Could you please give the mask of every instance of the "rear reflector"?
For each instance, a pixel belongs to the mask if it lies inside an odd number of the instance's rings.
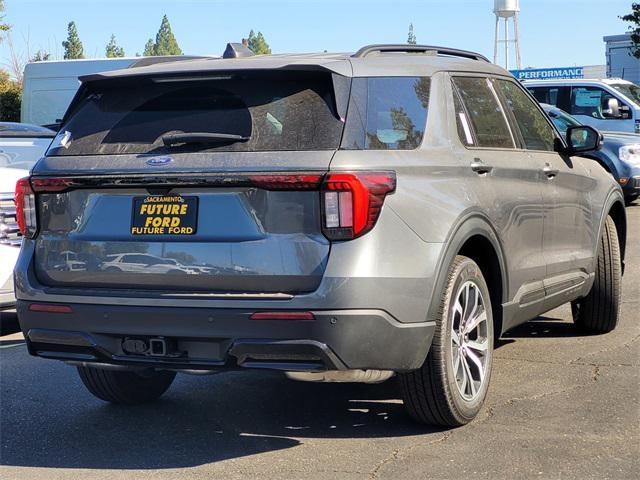
[[[288,312],[284,311],[282,312],[256,312],[251,315],[250,320],[316,320],[312,312]]]
[[[31,311],[37,312],[58,313],[73,313],[73,309],[68,305],[48,304],[30,304],[29,309]]]

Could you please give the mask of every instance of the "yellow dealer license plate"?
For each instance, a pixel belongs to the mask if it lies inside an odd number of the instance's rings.
[[[198,198],[193,196],[165,195],[152,195],[143,197],[134,197],[131,227],[131,235],[192,235],[196,233],[197,221]]]

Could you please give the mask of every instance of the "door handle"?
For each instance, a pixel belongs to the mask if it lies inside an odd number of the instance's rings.
[[[475,172],[479,174],[485,174],[491,172],[493,168],[493,166],[483,163],[481,159],[476,157],[470,165],[471,169]]]
[[[554,168],[548,163],[546,163],[543,169],[543,171],[546,176],[551,179],[557,176],[559,172],[559,169]]]

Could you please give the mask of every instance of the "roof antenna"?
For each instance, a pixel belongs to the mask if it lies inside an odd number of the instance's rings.
[[[226,59],[231,58],[237,58],[250,57],[256,55],[247,46],[242,43],[228,43],[224,52],[222,58]]]

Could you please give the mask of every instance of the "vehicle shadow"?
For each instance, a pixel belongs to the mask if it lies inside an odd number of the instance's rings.
[[[582,331],[575,326],[572,322],[568,322],[564,319],[547,316],[540,316],[509,331],[503,335],[501,341],[511,342],[519,338],[555,338],[580,337],[594,335],[589,333]]]
[[[23,397],[3,404],[2,411],[0,465],[60,468],[115,469],[164,469],[196,466],[255,454],[292,448],[309,438],[361,438],[398,437],[436,432],[442,430],[417,425],[406,415],[401,404],[395,379],[379,385],[345,384],[316,384],[291,381],[274,372],[239,371],[204,377],[180,375],[165,397],[153,404],[135,407],[124,407],[105,404],[88,396],[71,370],[55,368],[60,373],[54,383],[39,387],[39,392],[14,388],[11,394]]]

